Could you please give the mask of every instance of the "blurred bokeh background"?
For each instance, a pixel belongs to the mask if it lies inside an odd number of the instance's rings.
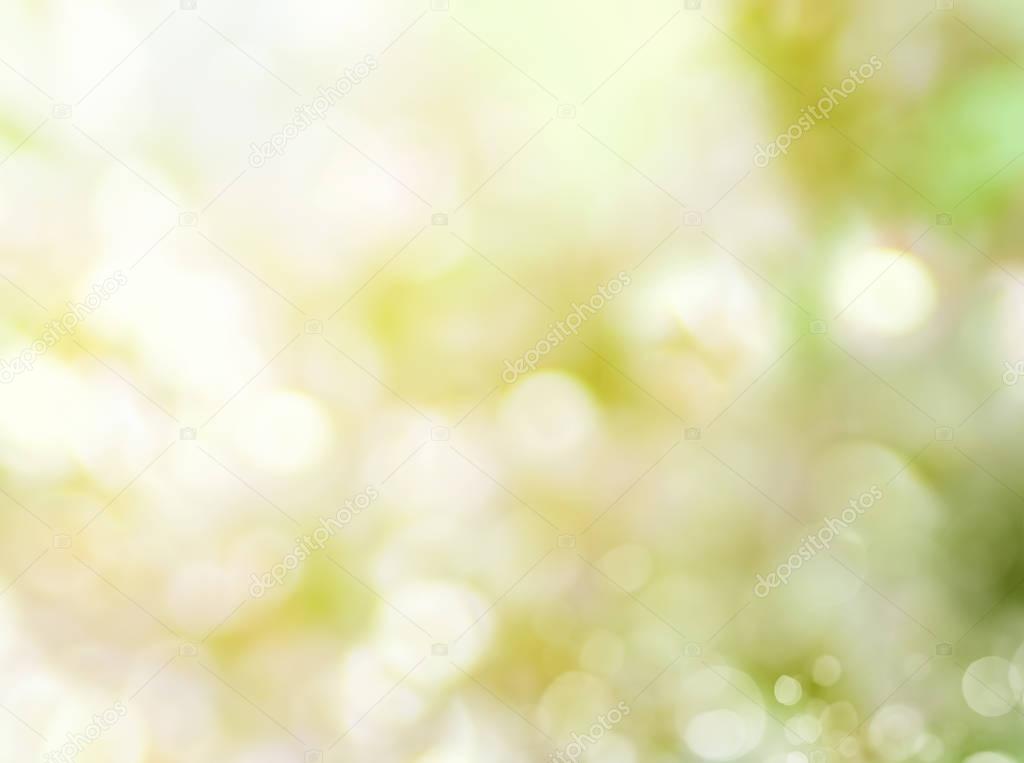
[[[1011,0],[641,0],[367,0],[239,3],[226,0],[5,0],[0,26],[0,760],[105,763],[373,761],[667,763],[674,761],[1009,763],[1024,760],[1024,479],[1020,467],[1024,366],[1024,18]]]

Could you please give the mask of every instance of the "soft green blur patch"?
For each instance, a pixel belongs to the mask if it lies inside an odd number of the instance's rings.
[[[1024,101],[1019,96],[1022,84],[1021,74],[1006,68],[988,70],[970,79],[956,82],[950,89],[942,91],[932,113],[920,115],[909,127],[922,135],[922,149],[915,155],[917,167],[927,179],[928,185],[940,189],[942,195],[956,197],[984,182],[1021,152],[1024,133]],[[992,179],[993,187],[1007,189],[1009,178]]]
[[[873,134],[865,134],[866,149],[873,152],[895,172],[935,202],[947,206],[955,205],[982,184],[991,181],[990,193],[999,188],[1009,192],[1012,177],[993,176],[1024,149],[1024,100],[1020,99],[1021,75],[1007,67],[994,67],[977,71],[973,76],[952,80],[915,108],[906,110],[897,105],[874,119]],[[915,137],[909,144],[906,138],[909,134]]]

